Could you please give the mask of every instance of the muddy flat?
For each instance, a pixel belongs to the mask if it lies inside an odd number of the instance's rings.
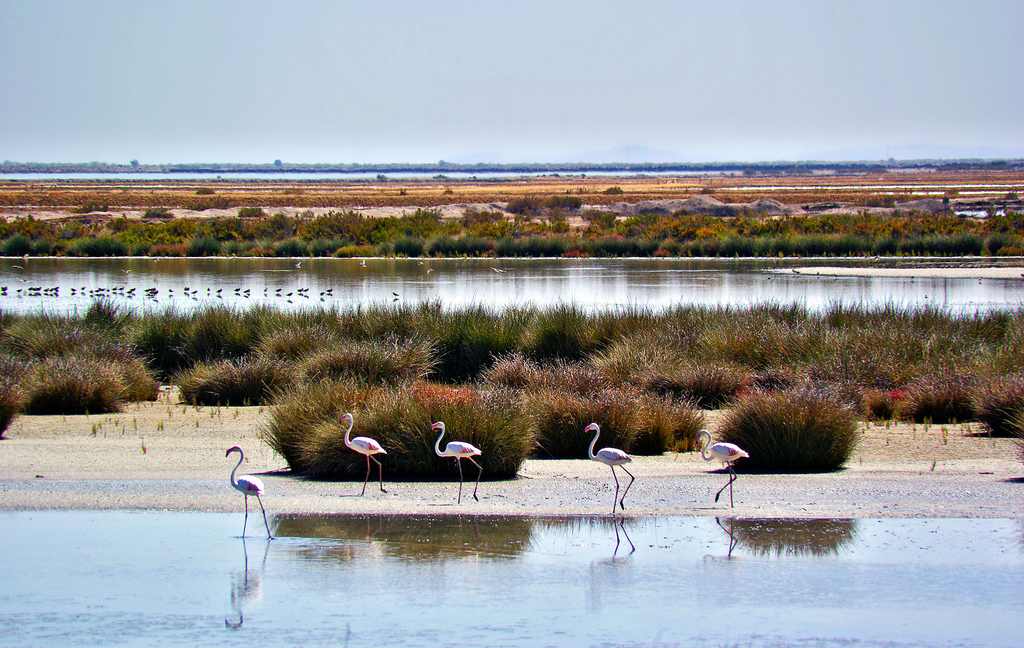
[[[242,504],[227,482],[234,460],[224,458],[224,449],[238,442],[247,452],[241,473],[260,474],[267,486],[266,504],[276,512],[553,515],[602,513],[609,510],[613,485],[607,467],[588,460],[527,460],[516,479],[481,483],[479,503],[465,496],[461,505],[456,504],[456,482],[387,482],[388,494],[381,493],[371,484],[365,497],[358,497],[360,482],[317,482],[290,475],[285,462],[260,440],[257,431],[269,415],[268,407],[213,408],[185,406],[163,402],[130,405],[124,413],[98,416],[19,416],[0,445],[0,510],[49,509],[145,509],[198,511],[236,511]],[[865,424],[863,441],[844,471],[807,475],[741,475],[735,487],[735,514],[782,517],[1017,517],[1024,514],[1024,467],[1016,459],[1015,440],[984,437],[973,425],[942,426]],[[655,457],[636,457],[630,468],[638,478],[626,501],[628,514],[720,514],[728,507],[711,499],[725,479],[714,464],[706,464],[697,453],[668,453]],[[708,413],[712,430],[716,415]]]

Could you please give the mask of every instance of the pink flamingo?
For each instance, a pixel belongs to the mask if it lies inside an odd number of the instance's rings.
[[[340,420],[343,425],[347,424],[344,442],[347,447],[365,456],[367,468],[362,491],[359,495],[364,495],[371,470],[370,460],[378,465],[379,471],[379,480],[381,492],[387,493],[383,486],[382,473],[382,466],[381,462],[371,455],[378,454],[388,454],[377,441],[371,438],[365,437],[357,437],[350,440],[350,435],[354,425],[354,419],[352,413],[345,413],[341,415]]]
[[[440,442],[445,433],[445,422],[439,421],[432,424],[431,429],[440,433],[435,443],[435,453],[440,457],[450,457],[455,459],[460,477],[459,491],[457,503],[461,503],[461,496],[463,481],[463,474],[460,461],[464,458],[476,465],[479,471],[473,494],[474,499],[478,501],[477,490],[483,470],[481,465],[475,461],[472,457],[482,455],[481,450],[466,442],[454,441],[449,442],[443,452],[440,448]]]
[[[712,437],[707,430],[701,430],[698,436],[698,441],[701,447],[700,452],[705,461],[717,460],[723,463],[730,475],[729,481],[716,494],[714,499],[715,503],[727,486],[730,493],[730,508],[734,507],[733,500],[733,482],[738,478],[733,468],[733,462],[743,458],[749,458],[749,454],[735,444],[722,442],[711,444]]]
[[[600,433],[600,427],[596,422],[588,425],[584,429],[585,434],[593,431],[594,435],[588,449],[589,458],[609,466],[615,481],[616,489],[613,497],[612,514],[615,514],[616,499],[620,507],[624,510],[624,499],[636,477],[626,469],[624,464],[631,462],[631,457],[624,451],[614,448],[603,448],[594,454],[594,448]],[[617,499],[620,485],[615,472],[616,465],[632,478],[622,495],[621,500]]]
[[[263,516],[267,532],[268,539],[272,539],[272,535],[270,531],[266,516],[265,509],[262,503],[261,496],[264,492],[264,487],[261,480],[252,476],[244,476],[236,478],[236,472],[244,460],[244,454],[240,446],[234,445],[226,451],[225,457],[229,456],[232,452],[237,452],[239,456],[238,462],[231,472],[230,478],[230,482],[233,487],[244,495],[245,507],[245,516],[243,524],[243,532],[242,536],[244,539],[247,522],[248,512],[248,496],[255,496],[259,503]]]

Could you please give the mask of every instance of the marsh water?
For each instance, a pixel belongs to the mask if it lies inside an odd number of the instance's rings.
[[[137,512],[0,512],[5,548],[0,554],[0,645],[102,645],[507,646],[930,645],[1020,646],[1024,641],[1024,548],[1024,525],[1015,520],[779,520],[670,517],[631,519],[619,525],[607,519],[339,517],[272,516],[273,541],[265,540],[260,520],[243,541],[240,514]]]
[[[827,277],[792,273],[794,267],[830,265],[885,267],[962,265],[980,260],[922,259],[907,260],[807,259],[475,259],[195,258],[179,259],[122,258],[2,258],[0,266],[0,308],[12,312],[60,311],[74,312],[103,297],[137,309],[188,308],[214,303],[242,306],[258,303],[291,309],[311,306],[439,302],[447,306],[482,305],[493,307],[532,304],[542,307],[571,302],[593,310],[639,305],[658,310],[677,305],[694,304],[739,306],[765,302],[798,303],[817,310],[834,303],[865,304],[931,305],[955,311],[981,311],[1016,308],[1024,304],[1024,279],[918,278],[894,277]],[[1019,259],[1003,262],[1020,265]]]

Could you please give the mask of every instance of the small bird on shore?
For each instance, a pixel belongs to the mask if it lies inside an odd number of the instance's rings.
[[[350,413],[345,413],[340,416],[340,422],[346,429],[344,440],[346,447],[365,456],[367,469],[362,490],[360,496],[364,496],[371,469],[371,460],[379,466],[379,480],[381,492],[387,492],[383,486],[382,471],[382,463],[371,455],[378,454],[387,454],[378,441],[368,437],[357,437],[351,440],[350,435],[354,425],[354,416]]]
[[[601,432],[599,424],[595,422],[584,427],[584,433],[593,433],[594,435],[588,449],[588,455],[591,460],[600,462],[610,467],[615,483],[615,494],[614,492],[611,512],[614,516],[616,503],[624,510],[624,500],[630,488],[635,480],[635,476],[626,469],[624,464],[631,462],[631,457],[625,452],[616,448],[602,448],[595,454],[594,449]],[[615,470],[616,466],[620,467],[631,479],[620,500],[618,496],[620,485]]]
[[[231,472],[230,478],[230,482],[233,487],[244,495],[245,507],[245,514],[242,537],[244,538],[247,523],[248,511],[248,497],[252,496],[256,497],[260,506],[265,524],[268,539],[272,539],[272,535],[270,531],[266,516],[265,509],[262,503],[261,496],[264,492],[264,486],[261,480],[252,476],[244,476],[236,478],[236,471],[241,465],[244,459],[244,453],[240,446],[234,445],[226,451],[225,457],[229,457],[231,453],[236,452],[239,454],[238,462]]]
[[[748,453],[735,444],[722,442],[711,444],[712,438],[708,430],[701,430],[698,435],[698,441],[702,458],[706,461],[718,460],[723,463],[730,475],[729,481],[716,493],[714,500],[716,503],[727,486],[730,493],[730,507],[733,508],[733,483],[737,478],[733,465],[737,460],[750,457]]]
[[[473,498],[478,501],[477,491],[483,470],[481,465],[476,462],[472,457],[482,455],[482,451],[469,443],[458,441],[450,441],[443,452],[440,447],[440,442],[445,433],[445,422],[439,421],[431,425],[432,431],[440,431],[435,444],[435,452],[437,456],[454,458],[457,464],[460,480],[457,503],[461,503],[461,497],[463,482],[463,473],[461,467],[461,460],[465,458],[476,466],[479,470],[473,494]]]

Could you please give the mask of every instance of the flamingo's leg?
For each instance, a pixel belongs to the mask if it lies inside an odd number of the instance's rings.
[[[460,479],[457,503],[461,504],[461,496],[463,480],[463,473],[461,469],[461,460],[460,456],[455,458],[457,465]]]
[[[248,495],[244,493],[245,510],[245,514],[243,524],[243,530],[242,537],[244,540],[246,529],[247,524],[248,508]]]
[[[273,537],[270,530],[266,515],[265,509],[262,503],[261,497],[257,494],[256,496],[261,509],[267,532],[268,539],[272,539]],[[264,559],[265,561],[266,555],[265,553]]]
[[[383,488],[382,469],[382,463],[374,457],[367,456],[370,458],[378,465],[379,471],[379,477],[380,491],[386,493],[387,491]]]
[[[615,482],[615,492],[613,496],[613,502],[611,511],[614,517],[615,511],[615,506],[618,499],[619,485],[620,487],[613,465],[609,465]]]
[[[717,503],[722,493],[726,488],[731,486],[732,482],[734,479],[734,473],[730,472],[730,476],[729,480],[716,494],[714,500]]]
[[[370,462],[370,456],[365,454],[366,460],[366,474],[364,478],[364,482],[362,490],[360,496],[364,495],[369,476],[370,476],[371,467]]]
[[[623,466],[619,467],[631,477],[631,479],[624,492],[620,500],[620,506],[624,511],[624,500],[630,488],[635,480],[635,476]]]
[[[473,496],[475,500],[480,501],[477,495],[477,491],[480,479],[482,475],[483,470],[481,465],[475,461],[472,457],[466,457],[470,462],[477,466],[479,471],[474,490]]]
[[[734,508],[733,497],[733,482],[737,480],[737,476],[731,464],[729,466],[729,471],[731,474],[731,478],[729,482],[730,502],[730,508]]]

